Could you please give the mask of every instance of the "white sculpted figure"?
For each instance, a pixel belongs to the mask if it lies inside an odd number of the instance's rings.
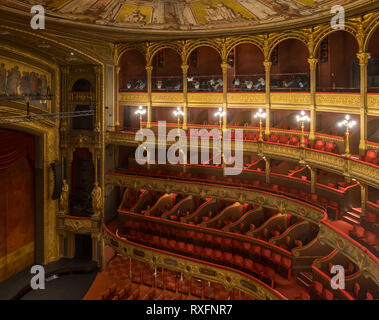
[[[69,187],[66,181],[67,180],[63,180],[63,183],[61,191],[60,200],[60,208],[61,212],[66,213],[68,212],[69,204]]]
[[[92,205],[94,213],[93,217],[98,217],[101,215],[102,209],[102,191],[98,184],[97,180],[91,194],[92,198]]]

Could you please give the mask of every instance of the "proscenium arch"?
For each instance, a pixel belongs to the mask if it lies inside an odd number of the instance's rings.
[[[6,29],[12,31],[21,33],[33,37],[38,38],[45,41],[53,43],[56,45],[63,47],[73,52],[75,52],[86,57],[95,63],[104,66],[104,62],[94,57],[89,54],[78,49],[67,44],[50,38],[40,34],[35,33],[28,31],[22,30],[8,26],[2,25],[0,25],[0,28]]]

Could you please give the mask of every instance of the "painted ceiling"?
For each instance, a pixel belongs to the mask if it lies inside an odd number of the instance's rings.
[[[373,2],[366,0],[228,0],[100,0],[35,0],[16,1],[0,0],[1,5],[24,11],[29,13],[31,5],[44,5],[48,16],[71,21],[98,25],[118,27],[127,29],[158,30],[179,30],[183,31],[198,30],[224,30],[230,28],[241,28],[293,22],[305,20],[311,20],[329,15],[331,7],[335,5],[343,5],[346,11]]]

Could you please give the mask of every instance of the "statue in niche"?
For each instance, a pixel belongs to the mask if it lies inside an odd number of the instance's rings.
[[[5,95],[6,93],[6,83],[7,73],[5,68],[5,64],[3,62],[0,67],[0,95]]]
[[[66,181],[67,180],[63,180],[63,183],[61,191],[60,200],[60,211],[64,213],[67,213],[69,208],[69,187]]]
[[[102,200],[102,191],[97,181],[95,183],[94,189],[93,189],[91,194],[92,198],[92,204],[93,210],[94,212],[93,217],[100,217],[101,215],[103,205]]]

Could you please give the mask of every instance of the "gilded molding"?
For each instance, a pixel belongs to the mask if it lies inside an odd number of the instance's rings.
[[[105,244],[111,247],[117,252],[126,258],[130,257],[145,263],[151,266],[151,268],[162,267],[174,271],[183,273],[185,277],[195,277],[203,280],[215,282],[222,284],[227,290],[238,289],[253,297],[258,300],[281,300],[286,298],[265,287],[251,277],[244,276],[237,272],[203,264],[181,257],[173,256],[168,253],[155,251],[146,249],[134,244],[125,242],[118,239],[104,229],[103,236]]]

